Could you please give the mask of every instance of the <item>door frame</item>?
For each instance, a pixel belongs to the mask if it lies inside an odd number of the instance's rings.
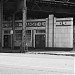
[[[45,33],[40,34],[42,33],[37,33],[39,34],[35,34],[35,36],[38,35],[44,35],[45,37],[45,48],[46,46],[46,37]],[[34,41],[34,48],[36,48],[36,42],[35,44],[36,40],[35,41],[36,37],[33,38],[35,38]]]
[[[4,36],[6,35],[10,35],[11,42],[10,40],[11,45],[10,48],[12,47],[12,35],[8,34],[4,34],[3,37],[3,48],[4,46]]]

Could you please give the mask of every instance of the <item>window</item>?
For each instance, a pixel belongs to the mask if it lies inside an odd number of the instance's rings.
[[[31,41],[31,30],[26,30],[26,35],[28,43],[29,42]]]
[[[45,30],[36,30],[36,33],[45,33]]]
[[[10,30],[4,30],[4,34],[10,34]]]
[[[16,30],[15,32],[16,40],[19,40],[17,41],[22,40],[22,30]],[[30,42],[31,40],[31,30],[26,30],[26,32],[27,42]]]
[[[16,40],[22,40],[22,30],[16,30],[15,32]]]

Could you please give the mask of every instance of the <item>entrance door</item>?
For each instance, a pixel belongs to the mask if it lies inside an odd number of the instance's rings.
[[[38,48],[45,48],[45,35],[35,35],[35,47]]]
[[[11,46],[11,35],[4,35],[4,47],[6,48],[10,48]]]

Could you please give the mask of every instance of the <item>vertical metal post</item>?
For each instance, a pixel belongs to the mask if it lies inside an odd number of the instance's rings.
[[[14,43],[15,31],[15,23],[14,25],[15,21],[15,14],[13,14],[12,19],[12,32],[13,30],[12,38],[12,49],[14,49]]]
[[[22,33],[22,50],[25,51],[26,43],[26,10],[27,12],[26,5],[26,0],[24,0],[23,11],[22,9],[23,13],[22,11],[23,16],[23,20]]]

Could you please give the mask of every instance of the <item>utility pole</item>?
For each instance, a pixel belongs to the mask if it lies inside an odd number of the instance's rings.
[[[26,5],[26,0],[24,0],[24,2],[22,12],[23,16],[23,20],[22,33],[22,50],[25,51],[26,51],[26,14],[27,10]]]

